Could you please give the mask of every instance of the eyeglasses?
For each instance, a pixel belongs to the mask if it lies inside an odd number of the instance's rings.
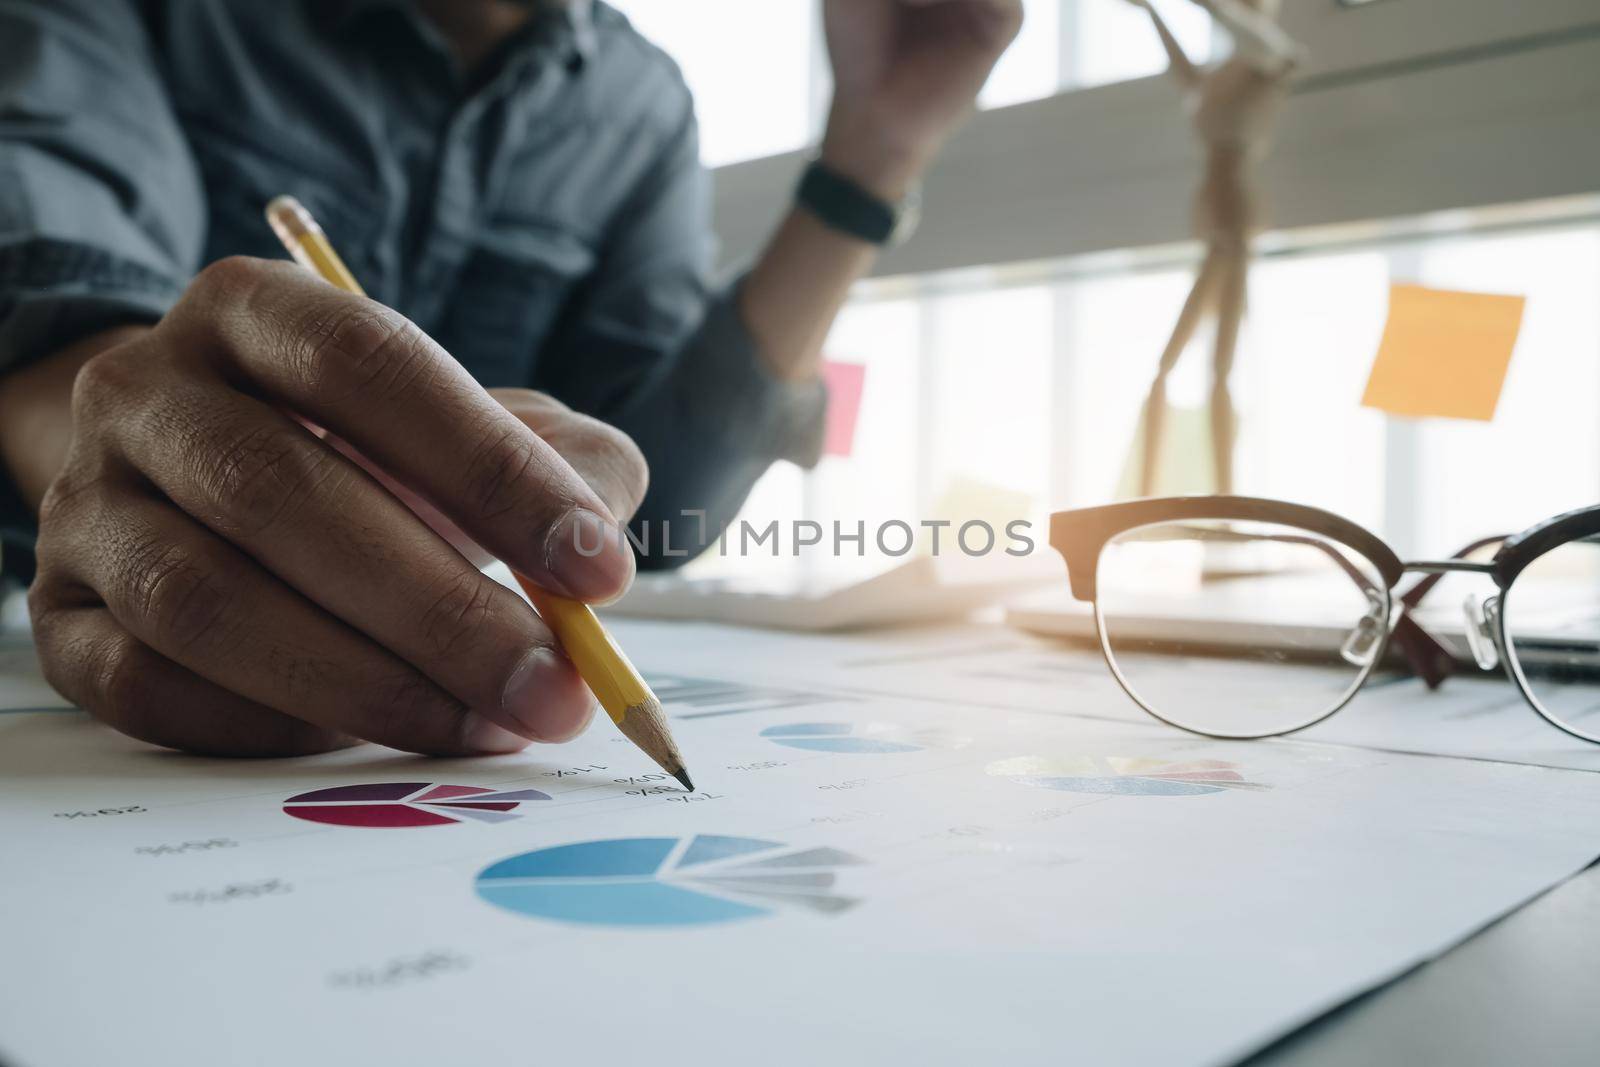
[[[1425,629],[1412,615],[1445,574],[1461,573],[1488,577],[1494,586],[1487,597],[1468,596],[1463,605],[1465,651],[1484,671],[1502,667],[1533,709],[1560,730],[1600,744],[1600,505],[1566,513],[1515,535],[1484,538],[1448,559],[1404,562],[1379,538],[1349,520],[1312,507],[1258,498],[1216,496],[1141,500],[1054,514],[1050,543],[1066,560],[1073,597],[1091,603],[1108,667],[1127,694],[1150,714],[1184,730],[1222,738],[1257,738],[1290,733],[1320,722],[1347,704],[1392,648],[1431,689],[1454,669],[1455,656],[1444,640]],[[1395,589],[1408,573],[1424,575],[1401,593]]]

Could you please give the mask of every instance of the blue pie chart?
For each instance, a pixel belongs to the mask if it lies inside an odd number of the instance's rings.
[[[905,732],[893,727],[872,724],[857,726],[847,723],[795,723],[765,728],[760,735],[780,745],[803,750],[837,753],[872,754],[904,753],[920,751],[925,747],[905,738]]]
[[[490,865],[477,875],[476,892],[485,902],[524,916],[570,923],[625,927],[686,926],[725,923],[764,916],[780,908],[797,908],[827,915],[846,910],[858,901],[835,892],[836,868],[860,863],[856,857],[831,848],[792,848],[779,842],[743,837],[698,835],[691,837],[644,837],[587,841],[522,853]]]

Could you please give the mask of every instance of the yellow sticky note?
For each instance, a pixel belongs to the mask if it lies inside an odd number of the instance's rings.
[[[1170,403],[1166,406],[1152,496],[1205,495],[1217,492],[1217,485],[1209,409],[1174,405]],[[1142,416],[1136,426],[1116,491],[1116,499],[1125,500],[1138,498],[1145,443],[1145,421]]]
[[[1411,417],[1446,417],[1487,421],[1493,418],[1520,327],[1525,304],[1525,297],[1437,289],[1399,284],[1391,286],[1388,319],[1361,404],[1394,414]]]

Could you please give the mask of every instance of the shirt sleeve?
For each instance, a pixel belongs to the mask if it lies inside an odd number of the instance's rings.
[[[197,171],[164,89],[144,21],[132,0],[0,0],[0,374],[98,331],[123,323],[156,320],[173,304],[198,265],[204,234],[205,203]],[[32,521],[8,486],[0,485],[0,537],[7,546],[5,568],[16,573],[32,542]]]
[[[733,518],[757,480],[777,458],[814,466],[821,452],[825,392],[820,380],[790,383],[770,374],[738,310],[739,280],[721,287],[710,284],[713,253],[709,176],[700,163],[692,103],[684,92],[681,116],[672,125],[658,162],[613,226],[596,268],[541,356],[540,384],[572,406],[618,426],[637,441],[650,466],[650,486],[634,523],[644,568],[679,565],[709,545]],[[671,523],[671,556],[664,553],[663,523]]]

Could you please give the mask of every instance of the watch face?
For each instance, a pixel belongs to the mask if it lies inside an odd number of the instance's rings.
[[[920,223],[922,212],[921,184],[919,183],[910,188],[896,209],[896,221],[887,243],[891,246],[897,246],[904,243],[914,234]]]

